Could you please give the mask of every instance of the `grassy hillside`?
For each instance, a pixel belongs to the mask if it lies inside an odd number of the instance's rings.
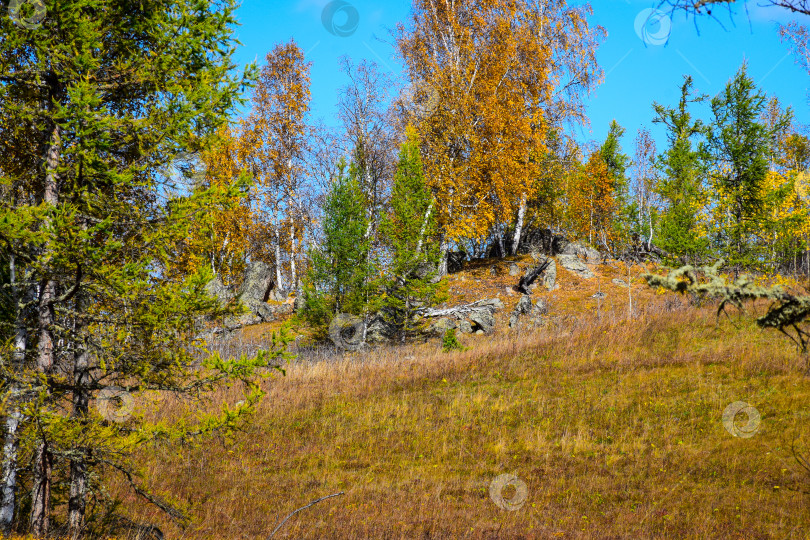
[[[460,336],[467,352],[442,354],[438,341],[317,361],[298,360],[289,364],[286,377],[275,377],[266,383],[268,393],[251,426],[234,438],[180,448],[148,447],[142,451],[143,474],[160,493],[181,504],[194,520],[183,531],[122,488],[119,494],[133,520],[158,524],[168,538],[265,538],[287,514],[317,498],[343,491],[344,495],[328,499],[293,516],[274,538],[804,538],[810,536],[810,476],[797,462],[793,450],[810,455],[810,381],[802,375],[803,365],[787,339],[754,327],[750,317],[715,318],[713,307],[693,307],[682,299],[648,290],[634,278],[634,320],[627,321],[628,290],[611,281],[628,273],[624,267],[598,267],[599,280],[578,280],[560,268],[558,291],[536,290],[534,298],[546,298],[552,312],[542,325],[507,332],[505,320],[518,297],[505,290],[514,281],[501,261],[493,277],[490,262],[450,277],[451,302],[500,295],[506,304],[495,336]],[[721,417],[726,406],[739,400],[751,404],[761,413],[761,424],[752,438],[735,438],[724,428]],[[514,512],[495,505],[488,492],[491,481],[503,472],[517,475],[528,487],[527,503]],[[157,415],[183,414],[183,404],[162,402]],[[598,289],[608,294],[603,300],[591,298]],[[256,328],[244,339],[260,339]]]

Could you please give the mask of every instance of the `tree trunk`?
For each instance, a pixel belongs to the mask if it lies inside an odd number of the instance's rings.
[[[32,490],[31,523],[31,532],[34,537],[44,537],[48,535],[49,527],[50,501],[52,457],[47,441],[42,441],[36,449],[33,462],[34,474]]]
[[[512,256],[517,255],[524,222],[525,215],[527,203],[526,202],[526,195],[524,194],[521,199],[521,202],[518,213],[518,217],[512,244],[512,248],[511,252]]]
[[[34,457],[34,479],[32,489],[32,500],[30,521],[31,531],[35,536],[46,536],[49,531],[50,492],[52,457],[46,440],[41,440]],[[38,310],[38,322],[39,342],[37,362],[37,371],[48,376],[52,370],[54,357],[53,344],[53,327],[55,320],[54,304],[55,298],[55,282],[45,269],[45,275],[40,283]],[[58,203],[57,168],[60,159],[61,143],[61,135],[59,126],[54,126],[46,156],[46,170],[43,202],[47,205],[55,208]],[[46,218],[42,228],[47,230],[51,218]]]
[[[431,199],[431,201],[425,213],[422,224],[420,230],[419,238],[418,243],[416,249],[416,253],[417,257],[420,253],[423,245],[424,236],[426,232],[427,227],[434,204],[435,199]]]
[[[87,488],[87,466],[86,462],[87,448],[77,448],[79,455],[70,460],[70,487],[68,505],[68,520],[69,534],[71,538],[80,538],[84,524]],[[77,351],[74,364],[73,385],[73,403],[72,418],[81,422],[85,420],[88,414],[90,397],[89,388],[90,380],[89,355],[85,345],[81,350]]]
[[[438,277],[440,278],[446,276],[448,272],[447,266],[448,244],[445,238],[444,234],[442,234],[441,241],[441,254],[439,267],[438,272]]]
[[[275,244],[275,261],[276,283],[276,289],[279,290],[283,289],[283,286],[281,270],[281,264],[280,235],[281,233],[278,219],[278,215],[275,215],[274,222],[276,239]]]
[[[5,420],[5,437],[3,449],[2,479],[0,503],[0,534],[10,536],[13,524],[16,504],[16,481],[19,440],[17,432],[22,419],[20,409],[21,389],[19,383],[13,382],[11,389],[11,398],[9,402],[9,412]],[[16,315],[15,322],[14,348],[12,355],[12,372],[15,376],[19,374],[24,362],[27,345],[27,333],[21,304],[23,300],[19,292],[15,257],[12,253],[9,258],[10,282]]]
[[[291,288],[298,290],[298,279],[296,269],[295,256],[296,252],[295,226],[291,219],[290,231],[291,237],[290,264],[291,274]]]

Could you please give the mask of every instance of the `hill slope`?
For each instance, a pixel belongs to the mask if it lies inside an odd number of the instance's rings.
[[[810,477],[794,458],[794,449],[809,455],[810,382],[802,374],[803,365],[786,339],[757,329],[748,318],[717,319],[711,307],[699,308],[639,286],[634,290],[635,318],[627,322],[628,291],[611,280],[627,273],[626,268],[597,267],[598,280],[582,280],[560,270],[558,291],[537,290],[534,297],[546,298],[552,313],[537,327],[528,324],[513,332],[503,328],[518,295],[510,296],[505,287],[517,280],[503,271],[492,277],[489,262],[449,278],[455,301],[500,295],[506,305],[495,336],[462,336],[467,352],[442,354],[437,342],[348,355],[329,362],[292,362],[286,375],[267,382],[268,396],[257,412],[253,424],[237,437],[179,449],[149,448],[142,451],[143,474],[161,494],[174,494],[193,518],[185,533],[121,489],[128,513],[137,521],[158,523],[169,538],[265,538],[286,515],[315,499],[342,491],[344,495],[325,500],[293,516],[274,538],[641,538],[664,537],[703,538],[797,538],[810,536]],[[740,400],[756,407],[762,419],[751,438],[733,437],[721,421],[725,407]],[[499,508],[489,494],[490,483],[503,473],[516,475],[527,487],[526,503],[513,512]],[[182,405],[165,403],[160,414],[182,414]],[[591,297],[599,289],[607,295],[601,299]]]

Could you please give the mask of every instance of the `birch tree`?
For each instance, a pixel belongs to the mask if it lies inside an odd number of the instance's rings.
[[[287,245],[286,253],[290,270],[290,285],[294,287],[297,281],[295,258],[297,254],[296,221],[302,210],[299,197],[304,169],[303,161],[306,154],[308,127],[306,123],[310,96],[309,63],[305,61],[303,52],[294,41],[276,46],[267,56],[261,70],[252,101],[252,108],[243,126],[242,158],[248,171],[252,174],[258,189],[253,209],[256,229],[253,240],[256,245],[266,244],[268,237],[272,239],[272,252],[258,255],[274,262],[277,288],[284,289],[282,248]]]
[[[438,204],[437,222],[447,241],[479,240],[493,234],[502,246],[504,232],[525,210],[520,210],[539,188],[535,181],[540,175],[540,158],[546,150],[546,137],[551,126],[562,126],[566,121],[584,118],[579,98],[597,84],[600,74],[594,55],[604,30],[588,25],[589,6],[569,8],[563,0],[507,0],[485,1],[415,0],[410,24],[398,26],[397,43],[418,102],[436,104],[414,121],[422,139],[426,175]]]

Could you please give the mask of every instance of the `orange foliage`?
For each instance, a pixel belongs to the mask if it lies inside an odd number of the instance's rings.
[[[577,90],[590,90],[598,75],[594,53],[602,28],[590,29],[585,19],[590,8],[567,9],[564,0],[473,0],[466,2],[415,0],[411,29],[399,28],[398,45],[419,99],[429,105],[415,122],[422,138],[426,176],[438,201],[438,222],[449,239],[482,238],[497,224],[511,221],[523,198],[533,198],[541,171],[539,158],[546,150],[545,138],[550,127],[563,120],[582,117]]]

